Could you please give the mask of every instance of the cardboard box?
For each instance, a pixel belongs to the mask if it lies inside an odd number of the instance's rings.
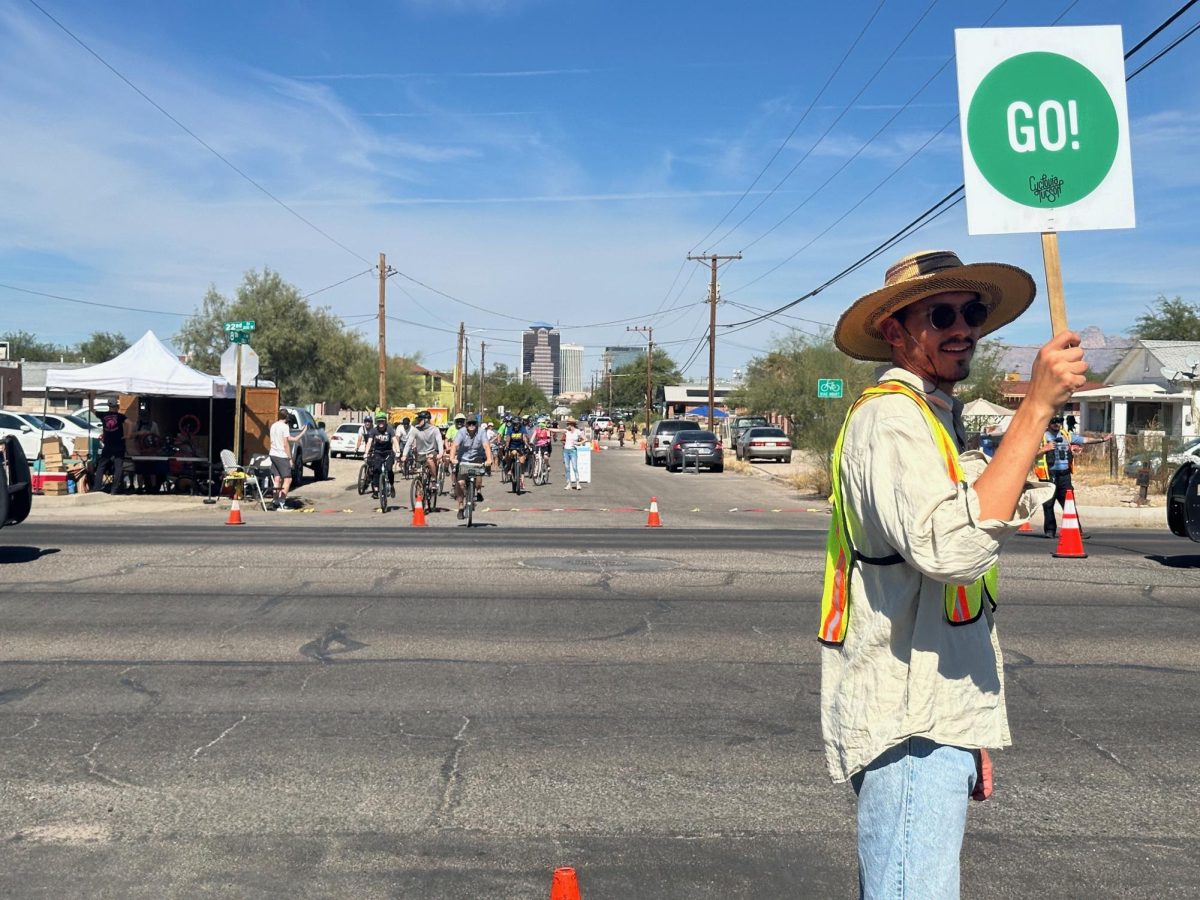
[[[68,494],[69,490],[65,481],[46,482],[43,486],[43,494],[48,495],[64,495]]]
[[[31,475],[32,486],[35,491],[40,490],[47,491],[47,485],[61,485],[63,494],[66,492],[66,485],[67,473],[63,472],[44,471],[42,472],[32,472]]]

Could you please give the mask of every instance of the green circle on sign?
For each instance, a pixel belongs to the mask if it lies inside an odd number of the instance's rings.
[[[1022,205],[1041,208],[1065,206],[1083,199],[1102,183],[1112,167],[1118,147],[1119,126],[1116,109],[1105,86],[1089,69],[1069,57],[1047,52],[1030,52],[1009,58],[990,71],[977,88],[968,109],[967,138],[971,155],[984,178],[1002,195]]]

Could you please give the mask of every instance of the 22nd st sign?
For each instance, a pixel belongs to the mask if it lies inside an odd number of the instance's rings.
[[[969,233],[977,234],[1134,227],[1134,213],[1121,32],[1118,26],[1050,28],[956,30],[960,111]]]

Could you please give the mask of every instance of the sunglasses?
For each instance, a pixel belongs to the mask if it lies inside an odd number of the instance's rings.
[[[953,326],[961,313],[964,323],[971,328],[980,328],[986,321],[990,312],[989,307],[979,299],[967,303],[960,307],[942,303],[936,304],[928,308],[926,312],[930,325],[937,331],[945,331]]]

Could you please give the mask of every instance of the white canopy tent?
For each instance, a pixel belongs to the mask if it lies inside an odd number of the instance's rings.
[[[68,369],[48,369],[46,373],[46,388],[159,396],[234,399],[235,389],[222,376],[207,375],[184,364],[150,330],[145,335],[121,354],[103,363],[82,368]]]
[[[47,369],[45,382],[46,392],[56,389],[125,394],[165,397],[208,398],[210,438],[208,442],[209,498],[206,502],[212,502],[212,400],[217,399],[235,399],[236,389],[225,378],[200,372],[186,365],[151,331],[147,331],[139,340],[118,356],[97,365],[72,369]]]

